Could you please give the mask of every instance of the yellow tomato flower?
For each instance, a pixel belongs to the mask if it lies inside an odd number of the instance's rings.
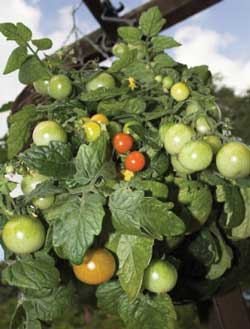
[[[136,87],[136,82],[134,78],[133,77],[129,77],[128,79],[129,85],[129,87],[133,92]]]
[[[128,170],[122,170],[122,172],[121,172],[124,177],[124,180],[128,182],[134,177],[134,173],[132,171]]]

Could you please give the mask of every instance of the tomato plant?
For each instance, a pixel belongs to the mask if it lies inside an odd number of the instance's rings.
[[[49,93],[48,89],[49,85],[49,80],[45,80],[47,79],[43,80],[38,80],[33,83],[34,88],[36,91],[38,93],[42,95],[48,95]]]
[[[141,152],[137,151],[132,151],[134,152],[129,153],[125,159],[125,168],[133,172],[138,172],[142,170],[145,166],[146,161],[144,156]]]
[[[208,143],[201,141],[191,141],[186,144],[183,147],[180,151],[178,155],[178,159],[183,166],[188,169],[194,171],[198,171],[206,169],[211,163],[213,157],[213,153],[212,149]]]
[[[54,204],[55,198],[52,194],[51,196],[49,196],[37,198],[32,199],[32,201],[33,205],[42,210],[48,209],[49,208]]]
[[[63,129],[60,125],[53,121],[43,121],[36,125],[32,135],[34,144],[39,145],[47,145],[51,142],[53,141],[57,141],[65,143],[67,142],[67,135]]]
[[[125,153],[129,151],[132,148],[133,144],[133,138],[131,135],[123,133],[117,133],[114,137],[112,143],[113,141],[113,146],[118,153]]]
[[[186,143],[191,140],[194,135],[194,131],[191,127],[181,123],[179,123],[171,126],[167,131],[165,135],[164,146],[166,150],[169,154],[177,154]]]
[[[44,243],[45,237],[45,230],[42,224],[38,219],[26,216],[19,216],[19,215],[10,219],[4,227],[3,229],[2,236],[4,242],[7,248],[11,251],[18,254],[22,254],[31,253],[36,251],[40,249]]]
[[[186,100],[189,97],[190,93],[190,92],[186,84],[182,82],[178,82],[171,87],[171,92],[170,90],[171,95],[175,100],[179,102],[182,101]]]
[[[176,269],[172,264],[167,261],[159,260],[157,260],[152,262],[146,270],[144,274],[144,280],[143,282],[144,288],[150,291],[158,294],[170,292],[173,289],[177,282],[177,277],[178,277]]]
[[[87,83],[86,86],[87,91],[94,91],[100,88],[110,89],[116,87],[116,84],[114,78],[109,74],[104,72],[100,74]]]
[[[88,250],[85,256],[84,255],[83,263],[79,265],[73,265],[73,270],[76,277],[82,282],[93,285],[97,285],[105,282],[111,279],[115,273],[116,269],[116,263],[114,258],[112,254],[106,249],[94,249]]]
[[[114,55],[115,56],[119,58],[126,54],[127,53],[129,49],[127,45],[124,43],[118,43],[113,46],[112,51]]]
[[[163,88],[168,90],[169,89],[173,86],[174,82],[173,78],[170,76],[165,76],[162,80],[162,84]]]
[[[234,179],[249,176],[250,172],[250,153],[249,149],[245,145],[238,142],[231,142],[222,146],[217,154],[216,159],[216,163],[218,171],[225,177]]]
[[[71,94],[72,90],[72,83],[68,77],[64,75],[60,74],[61,75],[56,75],[51,78],[49,82],[48,88],[48,92],[51,97],[57,100],[62,100],[69,96]]]
[[[83,126],[83,128],[85,132],[87,139],[89,142],[93,142],[95,139],[99,137],[101,133],[101,129],[100,125],[96,122],[92,121],[87,121]]]
[[[31,175],[27,175],[22,179],[21,186],[22,191],[24,194],[28,194],[30,193],[35,189],[37,185],[42,183],[48,180],[48,177],[42,175],[36,174],[29,174]]]

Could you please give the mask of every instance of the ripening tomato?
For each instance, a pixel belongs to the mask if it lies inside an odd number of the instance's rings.
[[[49,84],[49,80],[38,80],[33,83],[34,88],[36,91],[38,93],[42,95],[47,95],[49,94],[48,90]]]
[[[114,55],[115,56],[119,58],[120,58],[128,52],[129,48],[125,43],[117,43],[113,46],[112,51]]]
[[[186,100],[189,97],[190,93],[190,92],[186,84],[182,82],[175,83],[172,87],[170,92],[172,97],[178,102]]]
[[[96,114],[92,116],[91,119],[93,121],[95,121],[99,123],[99,124],[103,124],[102,123],[106,125],[110,124],[109,123],[109,122],[108,118],[105,115],[101,114]]]
[[[214,154],[216,154],[218,152],[222,145],[221,139],[218,136],[214,135],[207,135],[209,136],[204,136],[203,140],[211,146],[213,153]]]
[[[81,265],[73,265],[73,270],[76,277],[82,282],[92,285],[97,285],[105,282],[111,279],[115,273],[116,269],[116,263],[114,258],[111,252],[110,253],[107,249],[98,249],[94,249],[88,250],[85,256]]]
[[[100,136],[101,132],[101,128],[99,124],[97,122],[93,121],[87,121],[83,126],[83,128],[85,132],[87,139],[90,142],[92,142]]]
[[[56,75],[51,78],[49,82],[48,88],[48,92],[51,97],[57,100],[62,100],[69,96],[71,94],[72,90],[72,85],[71,81],[67,76],[60,74],[61,75]]]
[[[110,89],[115,87],[116,86],[114,78],[109,74],[104,72],[100,74],[87,83],[86,86],[87,91],[94,91],[100,88]]]
[[[213,158],[213,152],[209,144],[203,141],[191,141],[189,142],[183,146],[178,155],[178,159],[183,166],[188,169],[194,171],[198,171],[206,169],[211,163]]]
[[[38,123],[35,128],[32,135],[34,144],[38,145],[39,146],[44,146],[48,145],[51,141],[57,141],[65,143],[67,142],[67,135],[63,129],[60,125],[53,121],[43,121],[39,123]]]
[[[161,260],[155,260],[157,261],[152,261],[148,268],[146,270],[144,274],[143,284],[144,288],[150,291],[151,292],[159,294],[162,293],[166,293],[172,290],[175,286],[177,282],[178,275],[177,274],[176,268],[170,262]]]
[[[125,159],[125,168],[133,172],[138,172],[142,170],[145,166],[146,161],[144,156],[141,152],[137,151],[132,151],[134,152],[129,153],[127,157]]]
[[[217,168],[220,173],[225,177],[234,179],[249,176],[250,172],[250,152],[246,145],[238,142],[231,142],[222,146],[222,147],[217,154],[216,161]]]
[[[44,243],[45,239],[45,230],[43,225],[39,219],[26,216],[17,215],[9,220],[5,225],[2,232],[2,237],[5,244],[8,249],[13,252],[19,254],[31,253],[36,251],[40,249]]]
[[[123,133],[117,133],[114,137],[112,143],[113,141],[113,146],[114,148],[117,152],[122,154],[127,152],[132,148],[133,144],[133,138],[131,135]]]
[[[181,123],[179,123],[171,126],[167,131],[165,135],[164,146],[167,152],[172,155],[175,154],[179,153],[179,152],[184,145],[191,140],[194,135],[194,131],[191,127]]]

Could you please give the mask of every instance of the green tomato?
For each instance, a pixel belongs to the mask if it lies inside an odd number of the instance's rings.
[[[83,128],[85,132],[88,142],[92,142],[100,136],[101,132],[101,128],[99,124],[97,122],[93,121],[87,121],[83,126]]]
[[[195,123],[195,127],[198,133],[205,135],[211,133],[215,125],[215,124],[214,120],[204,115],[202,115],[198,117]]]
[[[154,79],[156,79],[154,80],[158,82],[158,83],[162,82],[162,76],[160,75],[156,75]]]
[[[37,219],[27,216],[16,216],[9,220],[6,224],[3,229],[2,233],[2,237],[5,244],[8,249],[13,252],[19,254],[23,254],[30,253],[34,252],[38,250],[43,246],[45,239],[45,230],[43,224]]]
[[[67,142],[67,136],[65,132],[62,127],[55,122],[53,121],[43,121],[38,124],[37,125],[34,130],[32,135],[34,144],[39,145],[45,146],[49,144],[52,141],[57,141],[65,143]]]
[[[235,179],[244,177],[249,176],[250,172],[250,152],[246,145],[242,144],[238,142],[231,142],[222,146],[222,147],[217,154],[216,161],[217,169],[224,177],[229,178]]]
[[[173,167],[174,171],[175,171],[179,174],[184,175],[192,174],[193,172],[193,171],[186,168],[181,164],[176,155],[172,155],[171,158],[171,163]]]
[[[161,125],[159,129],[159,133],[161,141],[164,143],[165,139],[165,136],[170,127],[174,125],[174,123],[165,123]]]
[[[32,201],[33,205],[39,209],[44,210],[50,208],[53,204],[55,200],[55,198],[52,194],[51,196],[44,197],[32,199]]]
[[[204,136],[203,140],[211,146],[213,153],[214,154],[216,154],[218,152],[222,145],[222,143],[219,137],[215,135],[210,135],[208,136]]]
[[[47,95],[49,94],[48,90],[49,84],[49,80],[38,80],[33,83],[34,88],[36,91],[38,93],[42,95]]]
[[[67,76],[60,74],[61,75],[56,75],[51,78],[49,82],[48,91],[49,95],[53,98],[57,100],[62,100],[69,96],[71,94],[72,90],[72,85],[71,81]]]
[[[196,101],[189,101],[187,106],[186,109],[186,115],[190,115],[195,113],[199,111],[201,111],[201,109],[200,104]]]
[[[181,123],[177,123],[179,124],[175,124],[168,129],[165,135],[164,146],[167,152],[172,155],[174,154],[178,154],[181,149],[185,144],[191,140],[194,135],[194,131],[191,127]]]
[[[14,173],[15,169],[13,165],[7,165],[5,168],[5,172],[6,174],[10,174]]]
[[[125,43],[118,43],[113,46],[112,51],[114,55],[115,56],[119,58],[120,58],[128,52],[129,48]]]
[[[190,93],[190,92],[186,84],[182,82],[175,83],[172,87],[170,92],[172,97],[178,102],[186,100],[189,97]]]
[[[166,293],[172,290],[175,286],[177,282],[177,277],[178,277],[176,269],[172,264],[166,261],[160,260],[156,260],[158,261],[153,261],[146,270],[144,274],[144,279],[143,284],[145,288],[151,292],[159,294],[162,293]]]
[[[21,183],[21,187],[22,191],[25,195],[31,193],[36,187],[38,185],[48,180],[49,178],[46,176],[41,175],[37,174],[33,175],[28,175],[24,177]]]
[[[169,89],[173,86],[174,82],[173,78],[171,76],[167,76],[163,78],[162,83],[163,88],[168,90]]]
[[[213,101],[209,101],[205,103],[205,109],[206,109],[208,114],[215,119],[215,120],[220,121],[222,116],[221,111],[218,105]]]
[[[100,88],[103,88],[108,89],[115,88],[116,86],[114,78],[109,74],[104,72],[100,74],[86,84],[86,87],[87,91],[94,91]]]
[[[183,166],[188,169],[194,171],[198,171],[206,169],[211,163],[213,158],[213,153],[212,149],[208,143],[201,141],[191,141],[184,145],[183,147],[179,153],[178,155],[178,159]]]

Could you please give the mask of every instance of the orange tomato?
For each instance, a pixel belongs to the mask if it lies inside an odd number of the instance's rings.
[[[97,285],[105,282],[111,279],[114,274],[116,270],[116,263],[113,254],[106,249],[99,248],[101,249],[92,249],[88,250],[85,256],[82,264],[78,265],[73,265],[73,270],[76,277],[81,281],[88,284],[93,285]]]
[[[96,114],[92,116],[91,119],[92,120],[98,122],[99,124],[102,123],[107,125],[109,124],[109,120],[108,119],[105,115],[101,114]]]

